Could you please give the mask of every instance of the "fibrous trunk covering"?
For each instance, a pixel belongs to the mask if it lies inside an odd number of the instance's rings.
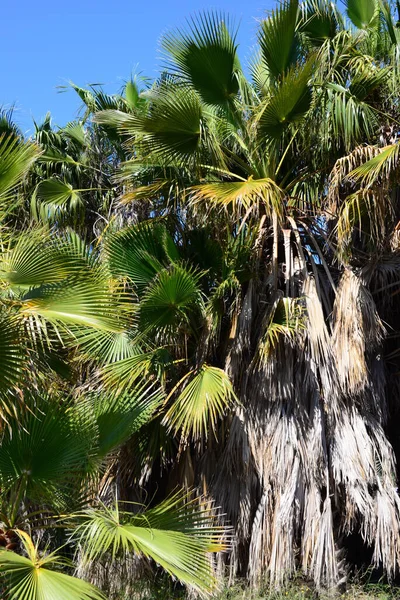
[[[316,274],[303,276],[297,284],[298,298],[302,311],[294,335],[280,333],[267,352],[260,352],[266,320],[261,317],[262,305],[254,288],[250,286],[244,300],[234,342],[225,367],[236,383],[242,405],[236,412],[214,483],[213,492],[235,529],[236,537],[229,560],[231,577],[245,573],[256,586],[266,576],[273,587],[278,587],[299,568],[321,587],[334,588],[346,574],[343,541],[350,532],[359,532],[367,545],[373,546],[373,563],[383,566],[390,578],[394,575],[400,562],[400,499],[395,486],[395,460],[392,448],[385,434],[385,376],[379,354],[385,331],[371,295],[363,283],[361,275],[345,269],[337,290],[331,290],[332,303],[330,313],[326,313],[327,284]]]

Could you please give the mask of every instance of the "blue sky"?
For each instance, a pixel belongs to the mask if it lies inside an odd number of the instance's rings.
[[[77,96],[71,91],[60,93],[56,86],[65,85],[70,80],[81,86],[91,83],[103,83],[108,93],[117,92],[133,71],[154,77],[160,64],[158,43],[162,33],[183,24],[186,17],[205,9],[217,9],[229,14],[240,25],[238,37],[240,58],[245,62],[256,42],[257,20],[275,4],[275,0],[140,0],[5,0],[1,0],[0,21],[1,25],[0,42],[1,69],[0,86],[0,106],[9,107],[15,103],[15,119],[26,133],[32,132],[32,117],[40,121],[49,109],[55,123],[61,125],[76,117],[80,102]]]

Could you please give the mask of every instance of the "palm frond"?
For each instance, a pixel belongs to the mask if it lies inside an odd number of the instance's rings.
[[[259,135],[260,141],[280,138],[286,129],[290,124],[299,123],[311,107],[312,94],[310,84],[310,79],[315,62],[311,58],[302,68],[288,71],[270,98],[266,99],[262,105],[256,118],[258,125]]]
[[[20,183],[30,167],[39,155],[39,148],[31,142],[24,142],[13,135],[8,135],[4,133],[0,135],[0,195],[3,203],[14,187]]]
[[[195,439],[206,439],[210,428],[216,433],[216,427],[218,419],[225,414],[227,410],[231,408],[236,398],[232,385],[227,374],[222,369],[204,364],[198,370],[188,373],[177,385],[171,394],[183,384],[186,384],[177,398],[173,401],[164,418],[164,422],[170,430],[181,431],[184,438],[190,435]]]
[[[400,143],[396,143],[379,149],[377,155],[362,164],[350,172],[347,176],[348,180],[352,180],[361,181],[365,187],[370,187],[381,177],[387,177],[397,169],[399,157]]]
[[[212,13],[204,13],[198,17],[190,21],[188,31],[179,30],[165,36],[162,41],[162,46],[171,58],[170,70],[189,83],[198,91],[204,102],[213,105],[220,105],[224,106],[234,98],[239,90],[237,75],[240,68],[236,52],[235,33],[229,34],[229,23],[225,17]]]
[[[372,25],[373,20],[378,17],[379,3],[375,0],[343,0],[346,7],[346,11],[353,24],[360,29],[364,29]]]
[[[325,40],[334,38],[338,30],[338,27],[341,20],[340,13],[335,5],[327,0],[307,0],[301,5],[302,15],[302,22],[300,26],[300,31],[306,34],[308,38],[318,45],[322,44]]]
[[[193,194],[190,201],[194,203],[203,202],[208,202],[221,206],[228,206],[232,205],[235,210],[242,208],[247,210],[254,206],[262,205],[269,217],[274,212],[281,216],[283,209],[283,202],[284,196],[283,192],[275,182],[269,178],[257,179],[250,178],[245,181],[238,181],[207,183],[192,187]]]
[[[89,559],[95,559],[109,552],[114,557],[121,553],[133,552],[149,557],[180,581],[203,593],[211,593],[217,588],[208,553],[222,551],[227,547],[221,540],[224,530],[215,524],[206,504],[189,503],[185,505],[185,495],[177,494],[152,509],[137,515],[121,511],[117,504],[109,508],[91,509],[80,515],[83,520],[77,531],[77,536],[84,548]]]
[[[203,301],[199,286],[201,274],[190,268],[183,265],[175,264],[169,269],[162,270],[147,289],[140,304],[140,312],[141,322],[144,327],[153,329],[157,328],[166,329],[176,328],[183,324],[188,325],[190,321],[189,316],[201,312],[203,308]]]
[[[0,572],[6,582],[5,591],[8,600],[105,600],[105,596],[96,588],[89,583],[56,570],[52,570],[51,567],[59,568],[67,566],[65,560],[54,552],[49,554],[42,555],[25,532],[19,530],[19,535],[24,548],[28,556],[22,556],[12,551],[0,548]]]
[[[98,123],[107,125],[112,124],[117,125],[120,131],[135,137],[142,146],[144,154],[149,153],[155,153],[162,160],[168,163],[181,160],[188,160],[197,153],[201,139],[201,128],[202,112],[200,100],[196,92],[181,86],[162,86],[152,97],[151,107],[147,114],[133,115],[134,114],[124,115],[115,111],[97,114],[95,119]]]
[[[144,223],[131,227],[122,230],[107,239],[106,247],[110,268],[113,275],[121,277],[128,277],[138,291],[142,291],[145,286],[171,261],[179,259],[179,253],[171,237],[163,224]]]
[[[23,343],[21,323],[16,317],[5,312],[0,314],[0,392],[4,393],[13,388],[17,387],[23,377],[23,370],[27,362],[27,355],[25,347]]]
[[[82,401],[77,404],[74,411],[80,414],[92,413],[94,418],[98,437],[96,445],[96,457],[103,458],[116,450],[143,426],[149,422],[156,410],[160,407],[163,400],[163,395],[159,389],[153,385],[137,385],[132,389],[125,388],[121,394],[90,394]]]
[[[296,37],[296,30],[298,10],[298,0],[285,0],[279,7],[271,12],[271,16],[262,21],[259,36],[259,42],[261,49],[262,57],[267,68],[271,75],[277,78],[285,74],[298,60],[298,45]]]
[[[54,222],[55,219],[62,217],[63,214],[72,215],[84,204],[79,190],[74,189],[71,184],[53,178],[41,181],[36,188],[31,201],[32,216],[37,220],[41,219],[44,223],[49,222]]]
[[[66,506],[67,497],[72,501],[72,496],[68,496],[79,479],[89,467],[89,460],[96,448],[96,440],[90,430],[82,431],[83,422],[72,419],[60,406],[43,397],[40,401],[40,411],[33,412],[32,400],[30,409],[26,409],[18,422],[14,419],[4,434],[0,450],[0,480],[3,493],[18,487],[22,500],[34,501],[43,505],[47,502],[49,506]]]

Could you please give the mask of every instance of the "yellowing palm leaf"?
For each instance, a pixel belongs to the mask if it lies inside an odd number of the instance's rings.
[[[208,201],[223,206],[227,206],[231,205],[236,209],[242,207],[247,210],[254,206],[263,206],[268,216],[274,212],[280,215],[282,214],[284,194],[280,187],[270,178],[255,179],[251,178],[243,181],[215,182],[198,185],[192,188],[193,193],[192,200],[193,203]]]
[[[382,148],[378,154],[349,173],[346,179],[354,179],[363,183],[364,185],[369,186],[373,185],[379,177],[387,177],[398,165],[400,149],[400,143],[395,143]]]
[[[10,600],[105,600],[105,598],[97,588],[84,581],[61,572],[49,569],[50,566],[60,567],[65,566],[65,562],[55,553],[41,556],[29,536],[20,530],[19,534],[25,550],[28,556],[21,556],[11,551],[0,548],[0,573],[6,576],[6,597]]]
[[[221,369],[204,364],[197,373],[190,371],[178,384],[170,395],[188,378],[192,378],[169,409],[165,416],[164,421],[170,428],[176,431],[182,428],[182,435],[186,437],[191,433],[194,438],[207,437],[209,426],[215,431],[217,421],[235,401],[236,397],[228,375]]]

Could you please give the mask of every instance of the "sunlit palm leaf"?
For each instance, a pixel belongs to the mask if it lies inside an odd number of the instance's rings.
[[[65,212],[73,214],[79,207],[83,206],[80,190],[76,190],[69,184],[54,178],[41,181],[36,188],[31,204],[33,215],[36,219],[40,216],[44,221],[53,220],[59,215]]]
[[[0,137],[0,195],[4,201],[7,194],[11,192],[14,187],[21,182],[24,176],[28,171],[30,167],[39,155],[39,148],[31,142],[24,142],[13,135],[2,134]]]
[[[361,29],[365,29],[372,24],[374,17],[378,17],[378,8],[379,6],[377,0],[344,0],[347,10],[347,14],[355,26]]]
[[[88,279],[97,278],[102,271],[96,260],[95,256],[86,245],[75,233],[70,231],[61,236],[50,235],[47,231],[39,229],[29,231],[18,236],[15,244],[12,239],[9,247],[0,257],[0,278],[7,282],[15,293],[38,286],[60,282],[70,277],[75,278],[83,269]]]
[[[113,294],[106,282],[99,281],[97,282],[82,278],[75,281],[40,287],[25,294],[20,312],[27,317],[42,319],[57,326],[63,326],[79,334],[78,330],[74,330],[69,326],[86,326],[105,331],[118,333],[122,331],[126,322],[123,314],[118,308],[117,296]]]
[[[284,194],[277,184],[272,180],[268,178],[260,179],[254,179],[250,178],[245,181],[239,181],[208,183],[195,186],[192,189],[194,193],[191,199],[193,203],[208,201],[217,205],[226,206],[232,205],[236,209],[242,207],[246,210],[253,206],[262,205],[269,215],[273,213],[282,214]]]
[[[165,501],[153,509],[137,515],[120,511],[118,506],[88,511],[81,517],[85,520],[78,530],[78,535],[89,559],[95,559],[110,551],[114,557],[120,553],[134,552],[142,554],[152,559],[180,581],[193,587],[202,592],[210,593],[215,590],[217,584],[212,571],[208,553],[224,550],[226,546],[221,540],[224,532],[222,528],[215,525],[206,505],[184,504],[182,495],[177,495]]]
[[[178,383],[177,388],[186,383],[184,388],[168,410],[164,419],[165,424],[171,429],[175,431],[181,430],[184,437],[191,435],[194,439],[207,438],[210,427],[215,432],[218,419],[231,407],[236,398],[232,385],[227,374],[221,369],[208,365],[203,365],[197,372],[190,372]]]
[[[142,144],[144,155],[149,152],[157,154],[166,163],[178,160],[186,160],[195,155],[199,148],[201,136],[201,125],[202,113],[200,101],[195,91],[179,86],[163,86],[152,96],[151,109],[147,115],[125,115],[116,111],[96,114],[96,120],[99,124],[118,126],[120,131],[137,137],[138,142]]]
[[[39,554],[38,550],[25,532],[19,532],[22,542],[28,557],[18,555],[14,552],[0,548],[0,572],[6,584],[5,589],[7,600],[105,600],[105,598],[97,588],[82,580],[52,569],[52,566],[56,568],[65,567],[67,562],[55,553],[44,555]]]
[[[299,301],[291,298],[281,298],[272,306],[267,318],[265,328],[259,343],[257,361],[265,362],[269,359],[279,343],[284,340],[292,344],[304,328],[304,312]]]
[[[107,395],[98,393],[89,395],[86,399],[78,404],[76,410],[84,414],[92,412],[98,433],[96,456],[102,458],[117,449],[132,436],[132,434],[150,421],[156,409],[160,406],[164,396],[159,389],[153,385],[137,386],[133,389],[126,389],[120,394]]]
[[[235,34],[231,35],[228,29],[229,25],[224,17],[211,13],[205,13],[189,22],[189,28],[188,32],[179,30],[164,37],[161,43],[172,59],[171,70],[191,84],[200,94],[205,103],[218,105],[224,105],[234,98],[239,89],[237,77],[237,71],[240,69],[236,52]]]
[[[141,224],[120,231],[107,240],[106,249],[108,255],[111,272],[116,276],[128,277],[140,292],[171,260],[179,259],[179,254],[171,237],[164,226],[160,224],[141,223]]]
[[[378,121],[377,116],[373,108],[366,102],[360,100],[355,96],[351,94],[350,90],[340,85],[332,83],[326,84],[327,98],[327,113],[330,114],[333,130],[335,136],[343,136],[346,148],[350,149],[355,143],[366,135],[371,135],[377,125]]]
[[[147,376],[151,368],[153,357],[153,352],[142,353],[139,348],[130,356],[111,363],[105,366],[102,371],[102,378],[106,386],[113,389],[122,390],[128,390],[137,385],[138,378]]]
[[[379,177],[387,177],[397,169],[398,165],[400,149],[400,143],[396,143],[380,149],[380,152],[374,157],[350,172],[347,177],[350,180],[354,179],[360,181],[367,186],[371,186],[377,181]]]

